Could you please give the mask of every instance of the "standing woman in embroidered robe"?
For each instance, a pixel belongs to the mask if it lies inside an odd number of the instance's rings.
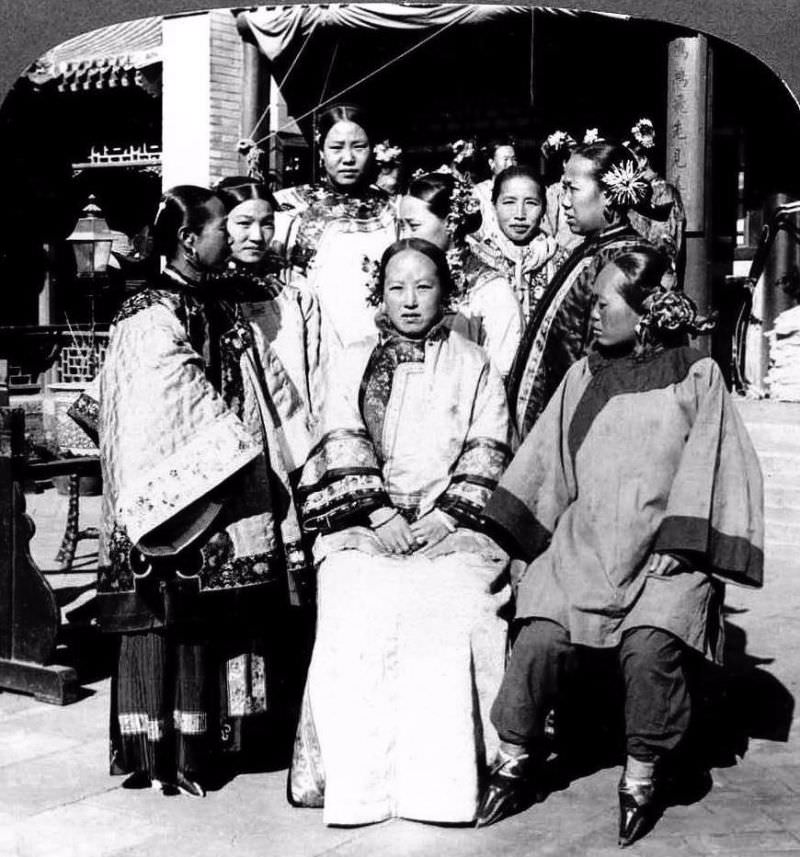
[[[522,335],[523,319],[519,304],[509,284],[493,270],[472,253],[465,239],[480,224],[480,214],[471,187],[445,173],[432,173],[414,178],[400,204],[399,233],[401,238],[415,237],[429,241],[446,252],[450,274],[455,284],[456,293],[446,323],[467,338],[484,348],[494,366],[504,379],[507,375]]]
[[[522,165],[506,168],[495,177],[490,197],[496,226],[494,231],[467,238],[472,253],[498,276],[506,280],[513,291],[522,310],[524,321],[528,324],[558,267],[569,254],[563,250],[559,251],[555,239],[545,234],[539,227],[547,208],[542,180],[531,168]]]
[[[507,602],[506,555],[482,532],[480,511],[509,459],[509,420],[502,382],[481,349],[440,322],[452,287],[443,252],[425,240],[409,239],[395,242],[382,257],[378,287],[387,321],[383,332],[347,349],[331,377],[336,389],[325,400],[320,439],[302,477],[303,515],[306,528],[319,534],[315,546],[319,587],[318,627],[290,777],[289,797],[297,805],[322,806],[326,824],[364,824],[395,817],[441,822],[471,822],[475,814],[480,775],[497,742],[485,708],[502,677],[507,626],[497,612]]]
[[[166,269],[148,288],[126,301],[116,317],[100,379],[99,436],[104,485],[101,568],[97,587],[101,628],[121,634],[119,661],[112,689],[112,773],[129,773],[128,786],[158,785],[202,797],[213,754],[226,739],[226,717],[262,712],[268,700],[264,669],[243,670],[244,660],[226,661],[222,653],[231,639],[254,641],[287,596],[285,555],[300,541],[299,525],[292,526],[288,484],[276,476],[264,450],[277,448],[276,428],[261,418],[257,359],[248,345],[248,328],[231,322],[207,294],[208,274],[222,266],[227,252],[226,212],[220,199],[206,189],[183,185],[165,193],[153,228],[157,250],[168,259]],[[225,671],[227,699],[221,699],[220,669]]]
[[[563,192],[561,203],[566,220],[573,232],[585,236],[585,240],[575,248],[558,269],[531,316],[508,378],[507,388],[512,417],[521,438],[526,436],[571,365],[585,354],[590,341],[590,316],[593,300],[592,285],[597,272],[612,253],[633,242],[641,245],[647,243],[630,225],[627,214],[632,205],[644,203],[649,188],[638,172],[636,157],[624,147],[606,142],[577,146],[566,163],[562,183]]]
[[[276,193],[276,199],[296,214],[286,239],[292,283],[314,294],[319,302],[322,320],[323,361],[343,348],[375,332],[374,311],[367,303],[369,289],[363,269],[364,257],[376,264],[382,253],[396,238],[396,213],[389,196],[371,183],[373,164],[369,122],[363,111],[350,105],[335,105],[321,112],[318,122],[319,141],[324,177],[320,184],[290,188]]]
[[[596,345],[590,355],[573,365],[519,451],[486,507],[485,516],[501,543],[528,565],[517,586],[516,619],[521,625],[492,717],[503,743],[484,796],[478,822],[485,825],[520,809],[527,789],[540,778],[547,753],[545,726],[547,714],[578,680],[575,670],[604,654],[616,663],[623,679],[627,758],[619,788],[621,845],[628,845],[645,832],[665,806],[664,779],[688,732],[692,709],[685,669],[690,652],[719,661],[722,654],[722,610],[725,582],[760,588],[763,574],[763,502],[761,473],[755,452],[715,361],[679,343],[710,328],[686,296],[660,286],[669,260],[652,248],[617,254],[600,272],[593,287],[598,300],[591,316]]]

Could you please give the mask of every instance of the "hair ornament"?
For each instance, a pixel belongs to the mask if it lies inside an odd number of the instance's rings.
[[[402,148],[392,145],[388,139],[375,145],[373,152],[373,156],[375,161],[378,165],[383,167],[396,166],[399,162],[403,154]]]
[[[596,143],[602,142],[606,139],[601,136],[597,127],[586,129],[582,142],[584,145],[588,145]]]
[[[646,118],[640,118],[631,129],[631,133],[634,141],[643,149],[652,149],[655,145],[655,129],[651,120]]]
[[[567,131],[561,130],[556,130],[547,136],[546,140],[541,144],[541,152],[544,157],[548,158],[566,149],[569,150],[573,149],[577,144],[575,140]]]
[[[457,164],[475,157],[475,144],[473,140],[467,140],[459,139],[449,145],[453,153],[452,163]]]
[[[600,183],[614,205],[625,207],[631,207],[643,202],[647,197],[649,190],[649,184],[644,176],[644,172],[631,160],[626,160],[621,164],[616,164],[600,177]]]
[[[709,334],[716,326],[716,318],[714,314],[708,317],[700,316],[695,302],[683,292],[660,287],[644,301],[645,313],[636,326],[636,336],[640,343],[645,346],[657,342],[665,337],[673,337],[685,334],[695,336]]]
[[[154,223],[158,221],[158,220],[162,214],[166,209],[167,203],[167,198],[162,196],[160,200],[159,204],[154,217]]]

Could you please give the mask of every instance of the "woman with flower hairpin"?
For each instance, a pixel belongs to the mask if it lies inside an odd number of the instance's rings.
[[[286,238],[291,283],[314,294],[320,305],[323,361],[343,348],[374,332],[374,311],[367,305],[368,289],[364,282],[362,263],[365,256],[375,263],[397,234],[395,209],[388,195],[371,183],[373,155],[369,122],[361,108],[342,104],[325,108],[318,120],[319,144],[324,176],[322,183],[281,190],[275,198],[296,215]]]
[[[563,169],[577,143],[567,131],[558,130],[551,133],[542,144],[540,149],[543,161],[543,173],[547,182],[545,194],[546,208],[542,223],[543,231],[554,238],[559,248],[571,250],[583,241],[583,236],[573,232],[567,223],[561,206]]]
[[[412,238],[395,242],[384,252],[372,295],[381,308],[381,332],[343,351],[330,376],[333,387],[324,404],[319,441],[305,468],[301,484],[305,527],[318,535],[314,550],[320,565],[318,627],[289,782],[289,799],[298,806],[324,806],[324,822],[341,825],[367,824],[395,817],[446,823],[468,823],[474,819],[481,775],[497,744],[487,708],[502,678],[507,623],[498,613],[507,602],[506,556],[481,530],[481,509],[510,457],[510,428],[503,384],[481,349],[443,325],[444,310],[454,289],[443,251],[428,241]]]
[[[576,147],[566,164],[562,181],[562,206],[569,229],[585,238],[558,269],[532,315],[510,371],[507,386],[512,416],[522,439],[528,433],[570,366],[584,355],[590,340],[590,315],[593,301],[592,286],[596,273],[609,256],[631,242],[642,243],[642,239],[629,223],[627,215],[632,208],[646,204],[649,197],[649,186],[639,171],[635,156],[625,147],[604,141]]]
[[[712,325],[683,293],[664,290],[661,283],[668,259],[648,245],[612,251],[594,282],[593,351],[570,368],[551,401],[517,453],[483,513],[497,541],[528,566],[517,584],[516,617],[520,627],[492,716],[502,743],[478,813],[478,825],[489,824],[520,810],[531,787],[541,786],[542,766],[549,752],[544,724],[550,710],[578,685],[576,671],[610,658],[623,677],[626,761],[619,787],[619,844],[627,846],[646,832],[666,805],[665,779],[680,772],[676,766],[690,722],[692,705],[685,671],[690,655],[719,660],[722,653],[722,607],[725,581],[759,588],[763,574],[763,503],[761,473],[756,455],[715,361],[684,345],[686,337],[706,333]]]
[[[399,210],[399,233],[401,238],[422,238],[431,242],[447,253],[449,268],[456,287],[447,323],[455,330],[484,348],[493,364],[504,379],[507,375],[521,338],[524,321],[515,294],[506,280],[472,253],[465,239],[480,223],[479,206],[469,187],[449,174],[436,172],[413,178],[406,195],[401,200]]]

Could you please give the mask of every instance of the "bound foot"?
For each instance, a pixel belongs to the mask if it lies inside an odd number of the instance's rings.
[[[532,760],[530,754],[521,750],[511,754],[501,749],[492,767],[476,813],[476,827],[485,827],[523,810],[530,800],[532,780]]]

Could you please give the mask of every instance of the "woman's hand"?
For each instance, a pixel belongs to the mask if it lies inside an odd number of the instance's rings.
[[[426,552],[444,539],[447,535],[455,530],[455,523],[450,516],[438,509],[433,510],[412,524],[410,529],[417,543],[417,549]]]
[[[670,576],[682,570],[683,565],[679,559],[669,554],[663,553],[653,553],[650,558],[647,570],[648,573],[659,576]]]
[[[415,537],[406,519],[401,514],[397,513],[380,524],[373,524],[373,529],[381,543],[390,553],[407,554],[416,548]]]

